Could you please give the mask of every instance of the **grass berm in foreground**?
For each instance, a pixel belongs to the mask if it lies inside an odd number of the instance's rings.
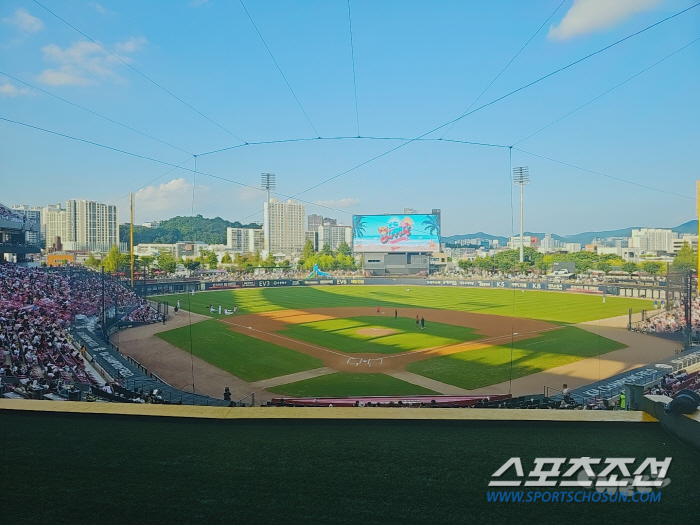
[[[626,347],[624,344],[597,335],[578,328],[569,326],[539,334],[532,338],[514,342],[512,354],[513,363],[512,378],[514,379]],[[511,344],[509,343],[434,357],[424,360],[410,363],[405,367],[409,371],[436,380],[467,389],[474,389],[507,381],[511,376]]]
[[[2,509],[2,523],[45,524],[107,523],[112,522],[156,524],[190,523],[399,524],[469,523],[490,524],[548,524],[697,523],[698,504],[696,493],[700,456],[672,439],[657,423],[583,423],[443,421],[202,420],[0,411],[0,428],[8,430],[2,446],[5,475],[0,476],[0,493],[8,497]],[[636,457],[673,458],[660,503],[569,503],[532,504],[486,503],[488,478],[506,461],[513,456],[521,457],[527,475],[535,457]],[[12,498],[20,485],[31,491],[31,503]],[[439,409],[369,409],[365,410],[443,410]]]
[[[300,324],[290,324],[278,333],[345,353],[373,353],[390,354],[454,344],[482,338],[471,328],[428,321],[426,330],[417,329],[414,319],[401,317],[394,319],[393,315],[330,319]],[[395,329],[395,333],[384,335],[372,335],[374,329]],[[357,330],[369,330],[371,334],[358,334]]]
[[[337,372],[279,386],[267,388],[268,391],[292,397],[338,397],[361,396],[387,396],[410,395],[430,395],[438,393],[423,387],[380,373],[358,373]]]
[[[215,320],[208,320],[191,325],[192,337],[192,350],[195,355],[215,366],[232,374],[246,381],[252,382],[322,367],[324,363],[319,359],[245,335],[230,330],[227,325]],[[155,334],[167,342],[185,351],[190,352],[190,326],[186,326],[172,330]]]
[[[369,316],[379,304],[388,314],[397,308],[405,315],[404,309],[411,309],[411,316],[420,315],[421,308],[433,308],[534,319],[562,323],[576,323],[624,315],[632,308],[636,311],[653,309],[653,301],[611,296],[603,304],[601,296],[571,293],[467,288],[458,287],[420,286],[415,287],[358,285],[354,286],[308,286],[225,290],[197,293],[193,296],[186,294],[151,297],[156,300],[166,300],[173,306],[179,298],[183,309],[188,309],[189,304],[193,312],[209,315],[208,305],[213,304],[232,309],[237,304],[241,314],[291,309],[350,307],[367,307]]]

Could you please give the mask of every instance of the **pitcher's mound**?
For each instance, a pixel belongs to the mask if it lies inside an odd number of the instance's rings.
[[[379,336],[390,335],[396,333],[397,331],[392,329],[384,328],[364,328],[356,330],[357,335],[374,336]]]

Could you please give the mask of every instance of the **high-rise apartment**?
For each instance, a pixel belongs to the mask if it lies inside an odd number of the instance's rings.
[[[269,233],[267,245],[272,253],[284,253],[289,255],[302,252],[305,241],[305,205],[291,199],[285,202],[281,202],[273,197],[269,203],[264,204],[264,218],[266,229]]]
[[[27,205],[14,205],[10,208],[17,214],[25,217],[27,223],[29,223],[26,233],[26,242],[34,244],[39,243],[41,237],[40,233],[41,229],[41,208],[36,206],[32,207]]]
[[[353,239],[352,228],[351,226],[338,225],[323,225],[318,227],[318,241],[319,249],[322,249],[324,245],[328,244],[331,250],[335,251],[344,242],[351,247]]]
[[[673,240],[679,236],[670,229],[648,228],[641,228],[639,229],[633,229],[631,235],[631,247],[637,248],[643,252],[660,251],[670,252],[673,248]]]
[[[87,200],[67,200],[66,205],[66,239],[63,243],[65,249],[74,250],[107,251],[114,245],[119,245],[119,233],[117,207]]]
[[[319,214],[312,214],[308,216],[308,220],[307,231],[311,231],[316,232],[319,226],[323,224],[324,217]]]
[[[264,231],[262,228],[258,229],[246,228],[239,228],[227,227],[227,247],[236,252],[247,254],[252,254],[264,251]]]
[[[45,241],[45,248],[49,251],[62,249],[62,243],[67,240],[67,216],[66,212],[59,203],[54,205],[48,205],[41,209],[41,236]]]

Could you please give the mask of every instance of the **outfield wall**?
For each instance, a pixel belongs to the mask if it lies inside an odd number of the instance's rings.
[[[138,282],[134,283],[134,290],[140,295],[163,295],[196,291],[247,288],[260,288],[308,286],[361,285],[437,286],[463,287],[489,289],[511,289],[568,292],[627,297],[652,299],[666,299],[665,282],[657,285],[617,283],[594,285],[545,281],[514,281],[490,279],[465,279],[461,278],[449,279],[438,278],[382,277],[330,277],[310,279],[252,279],[211,282],[173,281],[142,283]]]
[[[389,285],[414,286],[452,286],[457,287],[480,288],[536,290],[598,294],[653,299],[660,299],[665,297],[665,288],[655,286],[610,284],[594,285],[558,282],[547,282],[517,281],[482,279],[442,279],[420,278],[377,278],[351,277],[346,278],[286,279],[257,279],[202,283],[205,290],[212,290],[246,288],[261,288],[299,286],[350,285]]]

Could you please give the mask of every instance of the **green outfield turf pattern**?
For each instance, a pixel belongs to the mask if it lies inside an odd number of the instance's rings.
[[[322,367],[324,363],[319,359],[251,337],[231,331],[226,325],[215,320],[208,320],[192,325],[192,350],[195,355],[217,367],[226,371],[246,381],[252,382]],[[188,352],[190,351],[190,326],[180,328],[156,334],[160,338]]]
[[[438,394],[433,391],[381,373],[355,373],[338,372],[270,388],[266,390],[280,394],[295,397],[336,397],[359,396],[424,395]]]
[[[55,525],[87,523],[169,524],[230,523],[253,524],[512,524],[697,524],[698,506],[696,491],[700,469],[700,457],[667,434],[659,424],[479,421],[439,421],[197,420],[0,411],[0,426],[6,435],[2,445],[4,475],[0,477],[0,491],[3,495],[2,523]],[[533,467],[534,457],[583,458],[634,457],[638,466],[645,457],[673,457],[660,503],[487,503],[487,484],[492,474],[511,457],[521,457],[526,476]],[[369,410],[441,410],[445,409],[389,409],[365,408]],[[525,490],[549,490],[528,486]]]
[[[421,308],[434,308],[536,319],[564,323],[577,323],[627,314],[629,307],[637,311],[644,309],[653,310],[653,301],[609,296],[603,304],[601,296],[570,293],[527,291],[418,286],[414,287],[396,286],[310,286],[304,287],[264,288],[200,292],[193,296],[185,294],[157,297],[173,304],[180,298],[182,308],[187,309],[190,304],[193,312],[209,315],[208,305],[213,304],[216,308],[220,303],[224,309],[238,305],[241,313],[256,313],[273,310],[363,306],[369,308],[368,315],[377,304],[390,313],[395,308],[410,310],[411,315],[420,314]]]
[[[503,382],[538,372],[623,348],[625,345],[575,327],[564,327],[560,329],[542,333],[536,337],[514,342],[512,354],[513,364],[511,377],[511,347],[510,343],[435,357],[426,360],[409,363],[405,368],[409,371],[433,379],[467,389],[474,389]]]
[[[474,333],[474,329],[428,321],[426,330],[416,328],[415,319],[376,315],[374,316],[334,319],[298,324],[292,324],[277,333],[294,338],[346,353],[376,353],[389,354],[448,345],[478,339],[482,336]],[[394,329],[397,333],[386,335],[361,335],[356,332],[361,329]]]

